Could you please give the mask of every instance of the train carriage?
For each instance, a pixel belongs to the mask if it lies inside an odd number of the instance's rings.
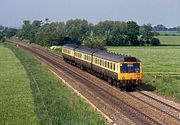
[[[98,51],[93,54],[93,60],[92,69],[98,72],[105,77],[111,82],[115,83],[116,84],[124,84],[128,85],[132,87],[136,87],[141,81],[142,77],[142,69],[140,60],[139,60],[134,57],[123,55],[111,53],[104,51]]]
[[[69,44],[62,46],[62,54],[64,59],[69,62],[76,65],[77,66],[81,67],[81,69],[92,72],[97,75],[104,78],[104,79],[108,79],[109,82],[114,84],[117,85],[127,85],[133,88],[134,88],[141,82],[142,78],[142,68],[141,61],[134,57],[129,56],[125,55],[116,54],[101,50],[94,49],[83,46],[80,46]]]
[[[89,48],[84,46],[81,46],[75,49],[75,63],[80,65],[81,69],[85,69],[84,68],[88,69],[92,69],[92,63],[93,59],[92,58],[92,54],[97,51],[99,50]]]
[[[72,44],[67,44],[63,46],[62,47],[62,55],[64,59],[65,60],[69,61],[74,62],[75,58],[75,52],[74,54],[76,47],[77,49],[78,45]]]

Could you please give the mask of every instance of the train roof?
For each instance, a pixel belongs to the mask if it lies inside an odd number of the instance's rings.
[[[97,57],[105,59],[116,62],[139,62],[141,61],[137,59],[137,58],[126,55],[117,54],[108,52],[106,51],[100,50],[96,52],[93,54],[93,55]]]
[[[82,45],[83,46],[80,46],[74,50],[76,51],[88,54],[90,54],[90,55],[95,52],[99,50],[97,49],[89,48]]]
[[[91,55],[93,53],[94,53],[93,56],[94,56],[105,59],[116,62],[140,62],[140,60],[135,57],[133,57],[126,55],[112,53],[102,50],[95,49],[86,47],[82,45],[80,46],[79,46],[75,44],[67,44],[63,45],[63,47],[71,49],[76,49],[74,50],[80,52],[85,53]]]
[[[78,45],[74,44],[66,44],[61,47],[63,47],[71,49],[76,49],[74,48],[80,47]]]

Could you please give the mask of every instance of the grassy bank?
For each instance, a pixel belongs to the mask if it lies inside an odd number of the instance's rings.
[[[164,96],[169,97],[174,100],[180,102],[180,75],[178,76],[163,76],[149,75],[145,74],[144,76],[143,74],[143,84],[139,85],[146,90],[150,91],[154,91],[159,94]]]
[[[98,125],[106,124],[99,114],[93,111],[89,104],[85,102],[73,92],[63,83],[52,74],[44,64],[42,64],[29,53],[21,49],[15,47],[9,46],[24,66],[26,70],[29,77],[32,91],[34,99],[35,110],[41,125],[50,125],[48,124],[57,125],[61,124],[64,125],[83,125],[87,124]]]
[[[0,45],[0,124],[3,125],[35,125],[39,124],[38,119],[34,111],[35,109],[33,100],[32,91],[30,87],[30,81],[23,66],[10,49],[6,48],[1,44]]]
[[[158,47],[108,47],[108,51],[134,56],[138,58],[142,61],[143,67],[143,83],[145,83],[141,85],[144,89],[157,92],[158,93],[165,96],[169,96],[176,100],[180,100],[180,64],[180,46],[160,46]],[[162,71],[162,75],[158,75],[160,71],[161,73]],[[172,76],[173,73],[178,75]],[[147,74],[148,72],[152,74]]]

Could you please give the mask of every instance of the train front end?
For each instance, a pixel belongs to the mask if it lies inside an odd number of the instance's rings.
[[[120,82],[121,83],[132,88],[135,88],[141,83],[142,79],[142,66],[141,62],[122,62],[120,63],[119,64],[118,79]]]

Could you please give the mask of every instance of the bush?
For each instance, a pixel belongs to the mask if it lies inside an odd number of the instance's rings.
[[[106,45],[109,46],[128,46],[129,44],[128,39],[126,35],[114,35],[112,36],[107,38],[106,41]]]
[[[152,38],[151,43],[150,42],[151,46],[156,46],[160,45],[160,40],[156,38]]]
[[[95,36],[97,37],[90,36],[86,38],[85,39],[83,42],[84,45],[88,47],[97,49],[106,50],[105,46],[106,44],[106,43],[103,37]]]

